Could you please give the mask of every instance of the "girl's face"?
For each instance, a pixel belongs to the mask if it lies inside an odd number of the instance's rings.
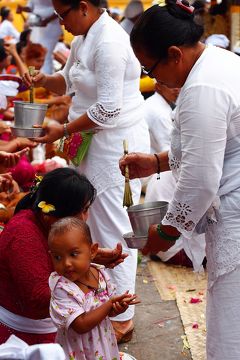
[[[87,2],[83,1],[79,3],[79,7],[77,8],[72,8],[71,5],[64,5],[58,0],[53,0],[53,5],[55,10],[58,15],[59,20],[61,25],[64,25],[65,29],[69,32],[73,34],[75,36],[81,35],[85,35],[88,29],[88,17],[83,14],[87,12],[86,6],[87,8]]]
[[[49,243],[49,247],[54,267],[56,272],[61,275],[74,282],[81,281],[82,278],[88,271],[91,263],[97,254],[98,246],[97,244],[90,245],[81,230],[76,228],[72,228],[71,230],[67,231],[62,234],[55,237],[51,239]]]
[[[45,59],[45,55],[43,55],[39,56],[39,57],[27,60],[26,61],[27,66],[34,66],[36,70],[40,70],[42,67],[44,63]]]

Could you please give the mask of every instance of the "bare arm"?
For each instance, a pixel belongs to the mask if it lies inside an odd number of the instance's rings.
[[[32,79],[28,72],[24,72],[23,78],[24,82],[29,88],[33,82],[35,88],[36,87],[43,87],[49,90],[50,91],[55,93],[59,95],[64,95],[66,92],[66,84],[65,80],[63,76],[57,73],[50,75],[44,74],[38,71],[36,71],[34,76]]]
[[[121,295],[115,296],[108,300],[108,301],[97,308],[91,311],[84,313],[79,316],[72,322],[71,326],[76,332],[80,333],[85,333],[89,331],[95,327],[113,311],[115,316],[127,310],[128,306],[137,304],[140,302],[136,299],[136,295],[132,295],[127,292]]]
[[[99,324],[101,321],[107,317],[112,308],[112,302],[113,301],[109,300],[108,301],[99,307],[91,311],[84,313],[76,318],[72,323],[71,326],[73,330],[80,334],[85,333],[89,331]]]

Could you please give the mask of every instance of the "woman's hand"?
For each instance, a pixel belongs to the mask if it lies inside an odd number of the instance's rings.
[[[9,153],[4,151],[0,151],[0,170],[2,171],[5,169],[11,168],[17,165],[17,164],[21,157],[29,151],[29,148],[25,148],[15,153]]]
[[[152,254],[156,254],[160,251],[161,251],[165,252],[175,244],[175,241],[172,241],[166,240],[160,237],[157,231],[157,224],[154,224],[149,227],[148,235],[148,239],[147,243],[143,249],[142,250],[143,255],[146,255],[150,253]]]
[[[38,71],[35,71],[34,76],[29,76],[31,75],[27,72],[24,73],[22,77],[22,79],[26,86],[29,87],[32,85],[35,87],[44,87],[46,83],[47,79],[47,75],[44,74]]]
[[[39,143],[52,143],[57,140],[64,136],[64,126],[55,121],[49,121],[49,122],[42,125],[43,126],[36,125],[33,127],[40,128],[42,127],[45,131],[45,135],[41,137],[39,137],[35,139],[34,140]]]
[[[114,249],[102,248],[98,248],[98,252],[94,260],[97,263],[103,265],[108,268],[112,268],[111,269],[123,262],[128,255],[129,254],[123,253],[122,252],[122,246],[119,242]]]
[[[125,166],[128,165],[129,169],[129,175],[130,179],[145,177],[149,176],[157,172],[158,165],[155,156],[151,154],[137,153],[131,153],[129,154],[124,156],[120,159],[119,164],[123,177],[125,174]]]

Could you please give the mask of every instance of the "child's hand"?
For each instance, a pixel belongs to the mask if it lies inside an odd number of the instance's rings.
[[[137,299],[137,295],[134,294],[134,295],[129,294],[128,291],[127,292],[121,295],[112,297],[110,300],[112,303],[112,308],[109,314],[110,317],[118,315],[124,312],[128,309],[129,305],[135,305],[140,303],[139,299],[138,301]]]

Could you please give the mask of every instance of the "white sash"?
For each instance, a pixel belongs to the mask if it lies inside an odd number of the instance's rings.
[[[51,318],[48,318],[36,320],[21,316],[13,313],[4,308],[5,307],[0,306],[0,322],[8,327],[18,331],[29,333],[38,334],[42,334],[55,333],[57,330],[52,321]]]

